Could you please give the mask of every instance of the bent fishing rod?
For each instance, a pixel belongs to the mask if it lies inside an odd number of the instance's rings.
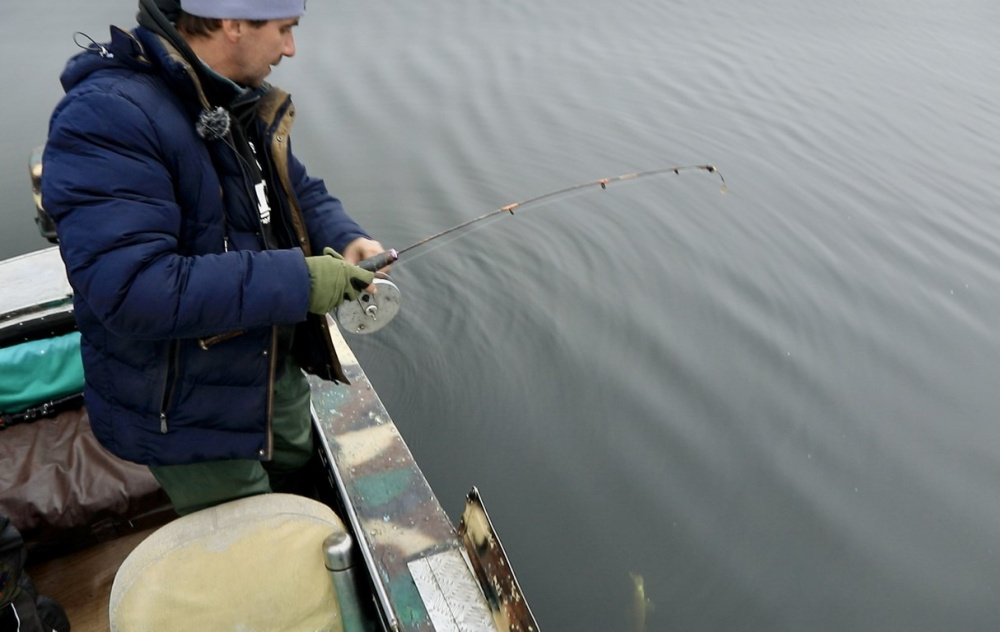
[[[722,193],[728,192],[725,179],[715,166],[706,164],[669,167],[599,179],[548,192],[522,201],[505,205],[431,235],[401,249],[390,249],[360,262],[357,266],[372,272],[376,272],[398,261],[402,255],[440,238],[466,229],[473,225],[504,214],[514,215],[515,210],[534,206],[589,189],[599,188],[604,191],[612,184],[637,180],[643,178],[671,174],[678,175],[686,171],[703,171],[719,175]],[[374,280],[377,290],[375,294],[364,292],[356,300],[340,305],[336,310],[338,322],[350,333],[372,333],[383,327],[398,313],[400,305],[400,293],[398,287],[384,275]]]

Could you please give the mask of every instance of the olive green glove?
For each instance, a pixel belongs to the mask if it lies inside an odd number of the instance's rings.
[[[355,300],[365,288],[369,286],[375,278],[375,274],[346,262],[341,255],[331,248],[327,247],[323,251],[324,255],[305,257],[310,276],[310,294],[308,311],[317,314],[327,313],[344,301]]]

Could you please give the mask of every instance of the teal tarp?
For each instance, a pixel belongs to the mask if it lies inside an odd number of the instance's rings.
[[[24,343],[0,349],[0,412],[8,413],[19,412],[33,406],[83,391],[84,380],[82,362],[80,355],[80,332],[73,332],[62,336]]]

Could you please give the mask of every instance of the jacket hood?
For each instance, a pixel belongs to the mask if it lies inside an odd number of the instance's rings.
[[[111,26],[111,42],[103,43],[94,42],[81,52],[70,58],[60,77],[60,81],[66,93],[94,73],[102,70],[120,68],[143,72],[152,72],[152,65],[142,46],[133,35],[124,31],[117,27]]]
[[[112,25],[110,43],[95,43],[69,60],[60,78],[64,90],[68,93],[78,85],[88,80],[92,76],[107,70],[113,71],[118,70],[158,75],[169,84],[174,92],[201,108],[206,106],[205,82],[199,81],[202,75],[214,75],[197,60],[193,66],[158,35],[140,26],[130,33]],[[210,81],[208,85],[213,86],[215,95],[226,94],[217,103],[231,99],[233,88]],[[198,73],[192,69],[200,66],[204,72]],[[221,92],[222,88],[227,88],[227,92]]]
[[[140,0],[137,18],[139,25],[131,34],[115,26],[111,26],[111,41],[104,44],[94,42],[82,52],[70,59],[60,78],[64,90],[68,91],[95,72],[106,69],[125,68],[142,72],[155,72],[158,67],[167,80],[180,81],[190,87],[197,83],[203,99],[213,106],[227,107],[242,91],[240,87],[215,73],[201,62],[173,26],[180,9],[178,0]]]

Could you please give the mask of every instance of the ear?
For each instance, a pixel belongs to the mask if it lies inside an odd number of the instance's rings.
[[[221,29],[227,40],[234,42],[238,41],[241,37],[246,26],[245,20],[231,19],[221,19]]]

